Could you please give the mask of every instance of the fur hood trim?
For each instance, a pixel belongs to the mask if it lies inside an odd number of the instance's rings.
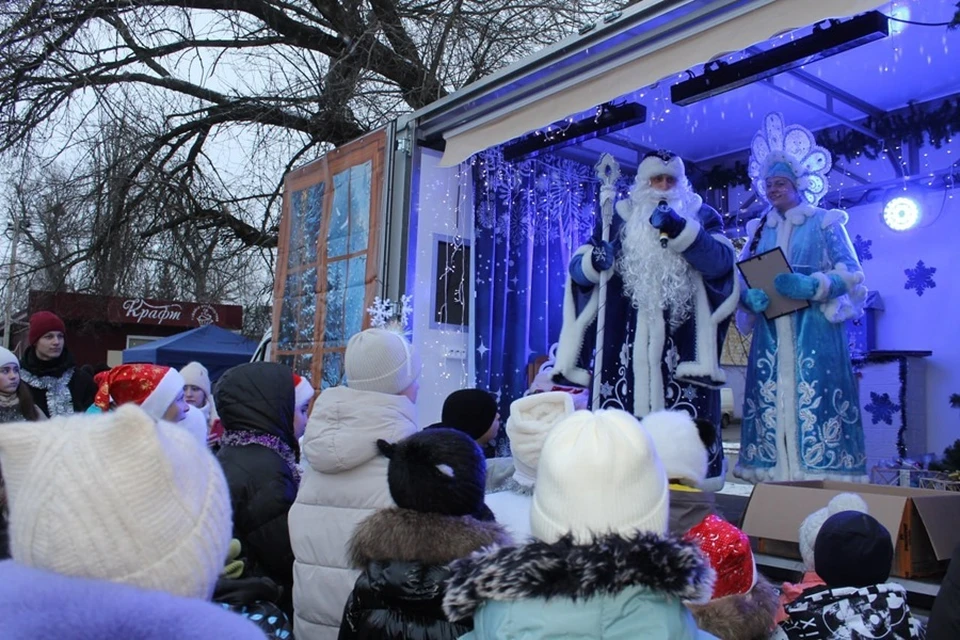
[[[677,538],[644,533],[628,539],[614,534],[597,537],[590,545],[576,545],[570,535],[554,543],[534,541],[523,545],[486,550],[454,563],[444,599],[444,610],[451,622],[470,618],[485,600],[512,601],[527,599],[566,598],[576,600],[619,593],[629,588],[642,587],[661,594],[692,602],[707,602],[712,594],[715,573],[696,545]]]
[[[364,569],[370,562],[381,561],[418,562],[429,565],[443,565],[489,546],[511,544],[511,539],[503,527],[494,522],[484,522],[469,516],[461,517],[419,512],[395,507],[377,511],[358,524],[349,544],[350,562],[355,568]]]
[[[705,605],[688,605],[699,628],[723,640],[766,640],[775,626],[775,617],[779,603],[779,596],[774,587],[762,576],[758,575],[756,585],[746,594],[728,596],[712,600]]]

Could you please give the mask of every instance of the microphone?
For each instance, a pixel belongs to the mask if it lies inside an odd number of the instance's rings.
[[[665,231],[661,230],[660,232],[659,239],[661,248],[666,249],[668,244],[669,236]],[[667,212],[671,210],[670,206],[666,200],[660,200],[656,208],[660,211]]]

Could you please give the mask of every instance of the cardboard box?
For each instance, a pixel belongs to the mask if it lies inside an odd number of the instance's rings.
[[[944,573],[955,548],[960,542],[960,494],[922,489],[828,481],[805,481],[801,482],[766,483],[755,486],[744,514],[742,528],[756,543],[758,552],[776,556],[799,559],[798,530],[802,521],[808,514],[827,505],[830,499],[842,492],[857,493],[867,502],[870,513],[890,531],[895,550],[892,575],[905,578],[936,577]]]

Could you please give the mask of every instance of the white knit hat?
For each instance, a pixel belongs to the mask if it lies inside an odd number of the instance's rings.
[[[817,536],[822,526],[830,516],[843,511],[853,511],[868,513],[868,504],[856,493],[841,493],[833,497],[827,506],[811,513],[801,523],[798,534],[800,550],[804,565],[806,571],[815,571],[814,548]]]
[[[230,498],[226,482],[218,461],[185,430],[169,423],[157,423],[136,405],[124,405],[109,413],[57,417],[43,423],[43,429],[32,423],[6,425],[0,431],[0,458],[10,503],[10,551],[16,562],[70,576],[107,580],[186,597],[209,599],[224,564],[232,529]]]
[[[421,370],[421,360],[415,348],[400,334],[389,330],[373,328],[361,332],[351,337],[346,348],[345,363],[346,385],[352,389],[377,392],[395,395],[404,391],[419,377]]]
[[[700,486],[706,477],[708,466],[708,452],[701,438],[696,424],[688,412],[682,411],[661,410],[651,413],[644,417],[641,424],[650,435],[669,480],[677,480],[694,487]]]
[[[16,355],[11,351],[3,347],[0,347],[0,366],[5,366],[11,364],[15,364],[19,367],[19,361]]]
[[[197,387],[204,391],[208,399],[211,398],[211,383],[208,370],[205,366],[198,362],[190,362],[181,369],[179,373],[184,378],[184,385],[189,385]]]
[[[574,412],[574,401],[570,394],[560,391],[533,394],[514,401],[510,406],[510,415],[506,424],[506,430],[510,443],[515,471],[513,479],[525,486],[533,486],[536,479],[537,469],[544,441],[552,428],[561,420]]]
[[[595,535],[613,533],[630,537],[642,531],[663,535],[668,531],[669,496],[667,479],[650,437],[631,414],[618,410],[600,410],[595,412],[577,411],[553,427],[542,446],[531,508],[531,534],[544,542],[554,542],[570,532],[577,544],[589,544]]]

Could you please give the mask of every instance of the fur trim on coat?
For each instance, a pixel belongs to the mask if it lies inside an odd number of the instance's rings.
[[[644,533],[628,539],[614,534],[597,537],[590,545],[576,545],[570,535],[554,543],[535,541],[522,545],[481,551],[454,563],[444,600],[444,609],[449,619],[455,621],[472,617],[483,602],[488,600],[507,601],[534,599],[567,598],[577,600],[618,593],[632,587],[641,587],[686,601],[707,602],[712,594],[715,573],[696,545],[676,538]]]
[[[418,562],[427,565],[445,565],[486,547],[510,544],[511,539],[502,526],[494,522],[481,521],[469,516],[460,517],[418,512],[395,507],[379,510],[361,522],[357,527],[349,543],[350,561],[355,568],[365,569],[369,563],[379,561]]]
[[[722,640],[767,640],[775,626],[775,616],[779,603],[777,591],[763,576],[758,575],[756,584],[750,592],[742,595],[732,595],[712,600],[705,605],[689,605],[698,627]]]

